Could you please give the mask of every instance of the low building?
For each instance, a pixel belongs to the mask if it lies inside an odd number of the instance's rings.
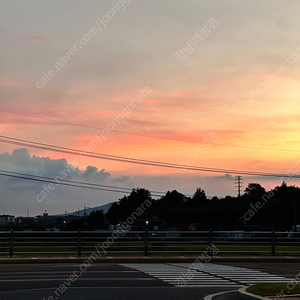
[[[175,224],[171,226],[171,227],[166,230],[165,237],[180,237],[182,236],[181,232],[184,231],[196,231],[198,230],[195,224],[193,223],[184,223],[180,224]]]
[[[13,223],[14,221],[14,216],[8,215],[0,215],[0,226],[6,226]]]
[[[32,227],[36,222],[36,218],[32,217],[16,217],[14,221],[15,225],[19,227],[20,228],[28,228],[30,226]]]
[[[48,215],[48,213],[46,211],[42,216],[40,215],[36,217],[36,219],[37,225],[44,229],[48,229],[61,228],[65,227],[66,222],[65,221],[63,216],[55,215]]]

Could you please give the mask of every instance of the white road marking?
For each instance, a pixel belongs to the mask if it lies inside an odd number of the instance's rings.
[[[249,285],[253,283],[264,282],[289,282],[290,279],[280,276],[274,275],[264,272],[245,268],[221,265],[206,263],[198,269],[192,269],[189,264],[185,263],[161,264],[160,263],[154,264],[125,263],[120,265],[133,269],[138,270],[175,286],[180,286],[180,281],[185,283],[181,286],[190,287],[207,287],[211,286],[218,287],[240,287],[245,285]]]

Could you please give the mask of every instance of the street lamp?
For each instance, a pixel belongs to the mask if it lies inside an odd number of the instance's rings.
[[[147,219],[145,222],[146,227],[145,225],[145,242],[144,249],[145,247],[144,252],[144,254],[147,258],[148,254],[148,226],[149,222]]]

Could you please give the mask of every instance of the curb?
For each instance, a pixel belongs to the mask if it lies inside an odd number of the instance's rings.
[[[237,292],[237,290],[233,290],[231,291],[221,292],[205,296],[204,299],[205,300],[213,300],[215,297],[223,295],[230,293]]]
[[[249,287],[247,286],[245,286],[243,287],[239,289],[238,288],[238,293],[252,297],[252,299],[268,300],[272,300],[270,298],[264,297],[250,293],[245,290]]]

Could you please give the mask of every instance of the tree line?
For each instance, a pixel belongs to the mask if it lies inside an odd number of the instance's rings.
[[[174,224],[185,223],[194,223],[199,230],[235,230],[239,229],[248,230],[271,229],[287,231],[291,229],[295,224],[299,223],[300,211],[300,191],[299,187],[293,186],[288,186],[284,181],[281,186],[278,186],[268,191],[258,183],[250,183],[240,197],[234,197],[228,196],[220,198],[216,196],[209,200],[203,189],[197,188],[192,197],[187,197],[175,190],[167,192],[164,196],[159,199],[154,200],[149,190],[142,188],[133,189],[130,195],[122,197],[119,201],[114,202],[106,214],[102,211],[96,211],[92,213],[84,220],[80,220],[78,226],[85,227],[90,229],[99,228],[108,228],[108,224],[117,224],[123,221],[147,199],[151,201],[151,205],[140,219],[143,220],[149,219],[150,224],[153,216],[165,221],[167,227]]]

